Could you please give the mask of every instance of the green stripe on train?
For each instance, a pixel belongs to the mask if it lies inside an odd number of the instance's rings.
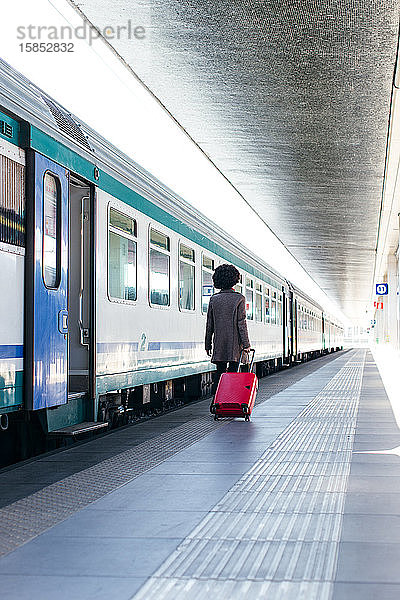
[[[16,371],[14,382],[10,384],[5,384],[5,378],[0,375],[0,412],[7,412],[11,410],[15,410],[23,405],[23,371]]]

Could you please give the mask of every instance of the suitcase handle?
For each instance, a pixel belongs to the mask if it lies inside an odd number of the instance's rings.
[[[253,371],[252,370],[255,356],[255,349],[251,348],[250,351],[251,354],[252,352],[252,356],[249,368],[249,372]],[[240,356],[237,372],[240,372],[240,368],[242,363],[242,357],[244,352],[242,349]]]

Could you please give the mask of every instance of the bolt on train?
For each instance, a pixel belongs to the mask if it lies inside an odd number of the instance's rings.
[[[0,150],[1,172],[0,218],[0,270],[2,287],[0,300],[0,437],[16,459],[50,447],[47,442],[143,417],[180,403],[210,394],[213,368],[204,350],[205,319],[210,296],[214,293],[212,275],[218,264],[231,263],[239,269],[242,278],[236,289],[245,295],[250,340],[256,351],[256,370],[259,377],[285,366],[343,348],[343,326],[308,296],[233,239],[160,182],[3,61],[0,61]]]

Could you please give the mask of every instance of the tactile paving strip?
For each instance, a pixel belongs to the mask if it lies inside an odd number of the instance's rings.
[[[304,409],[277,438],[254,465],[229,491],[161,566],[135,596],[135,600],[154,598],[158,600],[208,599],[209,594],[219,598],[232,598],[280,600],[329,600],[335,575],[342,520],[366,351],[360,350],[353,353],[349,360],[323,389]]]

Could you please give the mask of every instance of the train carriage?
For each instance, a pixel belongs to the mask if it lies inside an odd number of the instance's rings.
[[[294,360],[299,361],[317,356],[321,351],[323,347],[323,310],[318,304],[305,294],[293,286],[293,311],[295,315],[293,331],[294,332],[293,353]]]

